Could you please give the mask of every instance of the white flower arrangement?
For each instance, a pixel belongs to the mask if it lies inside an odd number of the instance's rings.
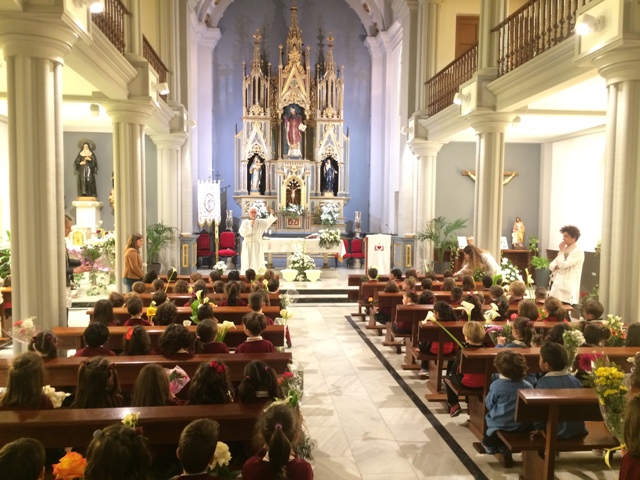
[[[60,408],[63,402],[66,397],[70,396],[70,393],[63,392],[57,391],[49,385],[47,385],[42,388],[43,393],[50,399],[54,408]]]
[[[563,335],[563,343],[568,353],[568,359],[567,370],[571,372],[574,361],[577,353],[577,349],[586,341],[581,331],[572,329],[564,332]]]
[[[508,284],[518,280],[522,281],[523,279],[520,273],[518,268],[507,258],[502,258],[500,269],[501,267],[502,282]]]
[[[296,277],[296,281],[308,281],[305,273],[306,270],[315,269],[315,263],[313,259],[305,253],[304,249],[299,246],[295,246],[294,253],[288,257],[289,267],[290,268],[298,271],[298,276]]]
[[[335,202],[328,202],[321,205],[320,210],[321,208],[320,220],[323,225],[334,225],[337,223],[337,219],[340,212],[340,205]]]
[[[218,274],[223,275],[227,268],[225,261],[219,261],[213,266],[212,270],[216,271]]]
[[[283,209],[284,213],[288,215],[290,218],[295,219],[304,214],[305,213],[305,209],[300,205],[294,204],[289,204],[285,209]]]
[[[261,219],[266,218],[269,216],[269,215],[265,202],[261,200],[257,200],[248,206],[247,211],[254,207],[257,209],[257,218]]]
[[[286,309],[292,302],[292,297],[288,294],[280,294],[279,297],[282,309]]]
[[[217,467],[223,467],[228,465],[231,459],[230,451],[228,445],[223,442],[217,441],[216,447],[212,464],[210,466],[213,470]]]
[[[341,240],[340,237],[340,230],[336,229],[328,229],[326,230],[319,230],[319,243],[320,247],[325,248],[330,248],[339,245]]]

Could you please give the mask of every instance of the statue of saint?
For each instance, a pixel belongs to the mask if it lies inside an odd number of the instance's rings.
[[[83,141],[82,147],[74,162],[75,168],[78,175],[78,197],[90,197],[97,198],[97,193],[96,182],[95,178],[98,171],[98,166],[96,157],[89,143]]]
[[[524,241],[525,225],[518,216],[516,219],[512,231],[512,244],[513,248],[517,247],[522,248],[524,247]]]
[[[334,192],[334,184],[337,174],[336,170],[333,165],[331,158],[326,158],[323,165],[324,171],[325,183],[325,187],[324,192]]]
[[[252,192],[257,191],[255,192],[260,192],[260,186],[262,175],[262,163],[259,157],[256,156],[254,161],[250,169],[250,191]]]
[[[285,116],[284,120],[285,124],[287,144],[289,148],[288,153],[288,157],[296,157],[301,155],[301,136],[300,127],[302,123],[302,117],[297,111],[295,107],[291,106],[288,113]]]

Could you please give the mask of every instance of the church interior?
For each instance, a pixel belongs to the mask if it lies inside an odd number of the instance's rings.
[[[280,290],[299,299],[290,307],[292,347],[280,346],[304,372],[304,396],[300,407],[308,437],[314,444],[313,474],[317,479],[525,478],[618,479],[622,456],[615,452],[610,469],[594,447],[554,447],[555,463],[515,450],[511,467],[501,456],[478,453],[472,399],[464,397],[462,415],[453,417],[443,396],[428,398],[430,378],[418,376],[415,360],[406,368],[412,339],[392,343],[372,318],[377,302],[361,296],[367,267],[379,266],[363,238],[389,237],[381,277],[392,268],[416,269],[421,277],[438,255],[433,243],[419,239],[433,218],[465,220],[454,235],[499,259],[513,260],[525,278],[534,270],[530,257],[556,258],[566,225],[577,225],[584,258],[579,294],[597,298],[607,315],[621,318],[626,328],[640,317],[639,230],[640,200],[635,186],[640,182],[640,3],[636,0],[0,0],[0,277],[11,276],[1,289],[2,337],[12,336],[13,321],[35,317],[40,331],[88,326],[87,310],[114,291],[124,293],[125,252],[132,234],[143,234],[139,255],[144,273],[155,263],[163,276],[174,266],[182,279],[198,272],[206,277],[221,261],[227,271],[249,268],[239,263],[243,240],[238,229],[253,207],[276,218],[265,234],[265,263],[280,275]],[[296,241],[302,239],[319,281],[299,282],[285,276]],[[91,259],[94,274],[68,276],[70,258],[82,258],[109,244],[109,260]],[[6,376],[13,357],[26,351],[26,344],[17,341],[0,350],[0,376]],[[165,228],[171,241],[155,246],[149,235]],[[339,231],[337,242],[321,250],[328,228]],[[0,405],[0,431],[12,421]],[[572,321],[580,320],[579,298],[573,303]],[[69,288],[68,279],[81,283],[81,292]],[[459,267],[463,259],[446,258]]]

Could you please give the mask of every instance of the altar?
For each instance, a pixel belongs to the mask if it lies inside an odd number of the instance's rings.
[[[264,251],[267,255],[268,268],[273,268],[273,254],[283,254],[287,257],[298,249],[302,249],[309,256],[323,254],[323,269],[329,269],[328,256],[338,254],[340,260],[346,254],[346,250],[342,241],[337,245],[329,248],[321,247],[319,238],[279,238],[269,237],[263,239]]]

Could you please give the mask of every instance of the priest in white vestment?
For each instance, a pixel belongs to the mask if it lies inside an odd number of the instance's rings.
[[[273,209],[269,206],[269,216],[265,219],[257,219],[257,207],[251,207],[249,210],[249,219],[244,220],[241,224],[239,230],[239,234],[244,238],[241,253],[241,265],[244,270],[251,269],[257,272],[264,267],[265,263],[264,252],[262,238],[265,232],[276,220]]]

